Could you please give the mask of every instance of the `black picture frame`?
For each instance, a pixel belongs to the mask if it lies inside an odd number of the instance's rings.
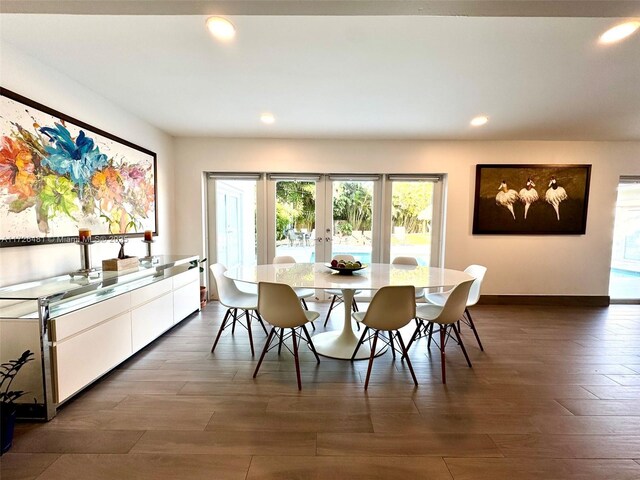
[[[591,165],[585,164],[477,164],[476,169],[473,224],[472,234],[477,235],[584,235],[586,231]]]
[[[106,152],[105,157],[117,158],[117,163],[111,162],[112,170],[128,168],[125,181],[134,178],[132,171],[137,166],[144,167],[145,206],[152,205],[137,225],[127,228],[125,232],[113,230],[114,223],[105,220],[108,231],[92,228],[92,241],[106,241],[118,237],[140,237],[146,229],[158,236],[157,154],[152,151],[0,86],[0,120],[2,127],[0,138],[0,163],[12,161],[6,157],[14,154],[7,138],[31,147],[32,156],[30,169],[25,171],[24,175],[32,175],[42,164],[36,150],[40,147],[41,153],[45,147],[41,139],[47,139],[40,129],[44,126],[58,128],[58,124],[67,129],[76,142],[80,131],[92,142],[96,152]],[[29,185],[17,186],[14,174],[14,185],[9,184],[11,180],[7,175],[0,172],[0,204],[5,205],[4,216],[0,220],[9,226],[0,230],[0,247],[9,247],[45,244],[72,243],[78,241],[78,227],[87,227],[81,222],[89,216],[84,214],[88,195],[78,194],[74,212],[79,212],[76,224],[72,230],[67,222],[64,231],[52,229],[48,232],[39,231],[35,235],[33,226],[22,220],[23,225],[11,232],[14,210],[24,208],[16,213],[22,213],[29,209],[36,210],[32,217],[38,216],[38,228],[41,229],[41,215],[36,204],[26,207],[22,204],[12,207],[14,201],[22,195],[30,202],[35,202],[26,196],[44,184],[40,177]],[[136,189],[123,180],[124,174],[119,180],[122,191],[129,194]],[[50,168],[47,173],[54,173],[68,183],[75,178],[69,173],[54,172]],[[91,213],[94,223],[96,217],[101,218],[102,205],[97,213]],[[91,195],[91,201],[101,202],[102,197]],[[106,181],[102,191],[108,193],[109,187]],[[153,186],[153,199],[151,200],[151,182]],[[20,169],[14,166],[14,170],[20,174]],[[121,206],[122,211],[126,213],[126,206]],[[142,193],[134,192],[140,199]],[[133,212],[128,218],[135,219]],[[85,185],[90,184],[87,178]]]

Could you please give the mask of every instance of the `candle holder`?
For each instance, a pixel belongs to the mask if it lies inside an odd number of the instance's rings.
[[[90,247],[94,242],[90,240],[88,241],[79,241],[78,244],[80,248],[80,254],[81,268],[78,270],[71,273],[71,277],[80,276],[90,277],[95,276],[99,276],[99,272],[96,268],[92,268],[91,263],[91,252]]]
[[[147,256],[142,259],[146,262],[153,263],[157,263],[159,260],[152,255],[152,249],[151,244],[154,243],[154,240],[142,240],[146,245],[146,255]]]

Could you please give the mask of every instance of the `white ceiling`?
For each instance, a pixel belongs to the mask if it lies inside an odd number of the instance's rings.
[[[314,15],[423,15],[517,17],[627,17],[640,14],[639,0],[196,0],[74,0],[3,0],[0,4],[0,12],[8,13],[100,14],[123,15]]]
[[[278,137],[549,140],[640,140],[640,33],[622,43],[606,47],[597,44],[598,35],[618,21],[614,18],[580,18],[401,16],[230,16],[238,31],[234,43],[218,44],[207,32],[203,15],[121,16],[1,14],[0,39],[60,71],[170,134],[257,137]],[[475,129],[469,126],[470,118],[480,113],[490,116],[489,125]],[[263,111],[273,112],[277,120],[273,126],[262,125],[258,118]]]

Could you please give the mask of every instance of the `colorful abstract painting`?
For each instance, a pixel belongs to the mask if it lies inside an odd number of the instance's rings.
[[[147,230],[157,232],[156,193],[156,154],[5,89],[0,90],[0,246],[12,246],[76,241],[79,228],[89,228],[95,240],[121,234],[134,235]]]

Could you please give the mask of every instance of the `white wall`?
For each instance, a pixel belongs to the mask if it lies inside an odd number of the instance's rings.
[[[176,253],[202,253],[202,171],[302,172],[447,173],[448,181],[445,256],[445,267],[461,269],[472,263],[484,264],[489,268],[483,294],[570,295],[608,295],[616,188],[620,175],[640,175],[640,142],[454,142],[232,139],[178,138],[175,144],[175,192],[179,202],[180,215],[176,220]],[[481,163],[572,163],[593,164],[586,236],[475,236],[471,234],[475,175],[475,165]]]
[[[23,54],[13,46],[3,42],[0,46],[0,84],[6,88],[75,118],[153,151],[157,153],[158,209],[158,236],[154,245],[154,253],[172,253],[172,221],[174,214],[174,183],[171,177],[173,170],[173,141],[171,137],[117,106],[113,103],[55,70]],[[0,248],[0,286],[65,273],[80,268],[79,247],[71,244]],[[93,264],[99,266],[101,259],[117,256],[118,244],[97,244],[92,247]],[[127,254],[145,256],[144,244],[135,239],[126,245]]]
[[[484,263],[489,269],[483,294],[530,294],[607,295],[617,181],[620,175],[640,175],[640,142],[456,142],[233,139],[181,138],[175,140],[102,97],[51,68],[23,54],[13,46],[3,43],[0,47],[0,82],[2,86],[156,152],[158,156],[159,236],[153,252],[164,253],[203,254],[202,171],[306,172],[447,173],[448,178],[445,267],[462,268],[471,263]],[[588,163],[593,165],[586,236],[472,236],[471,231],[475,167],[476,163]],[[78,246],[67,244],[6,248],[0,249],[0,286],[71,271],[79,267]],[[117,245],[94,246],[94,262],[116,255]],[[143,255],[143,244],[128,243],[127,253]]]

